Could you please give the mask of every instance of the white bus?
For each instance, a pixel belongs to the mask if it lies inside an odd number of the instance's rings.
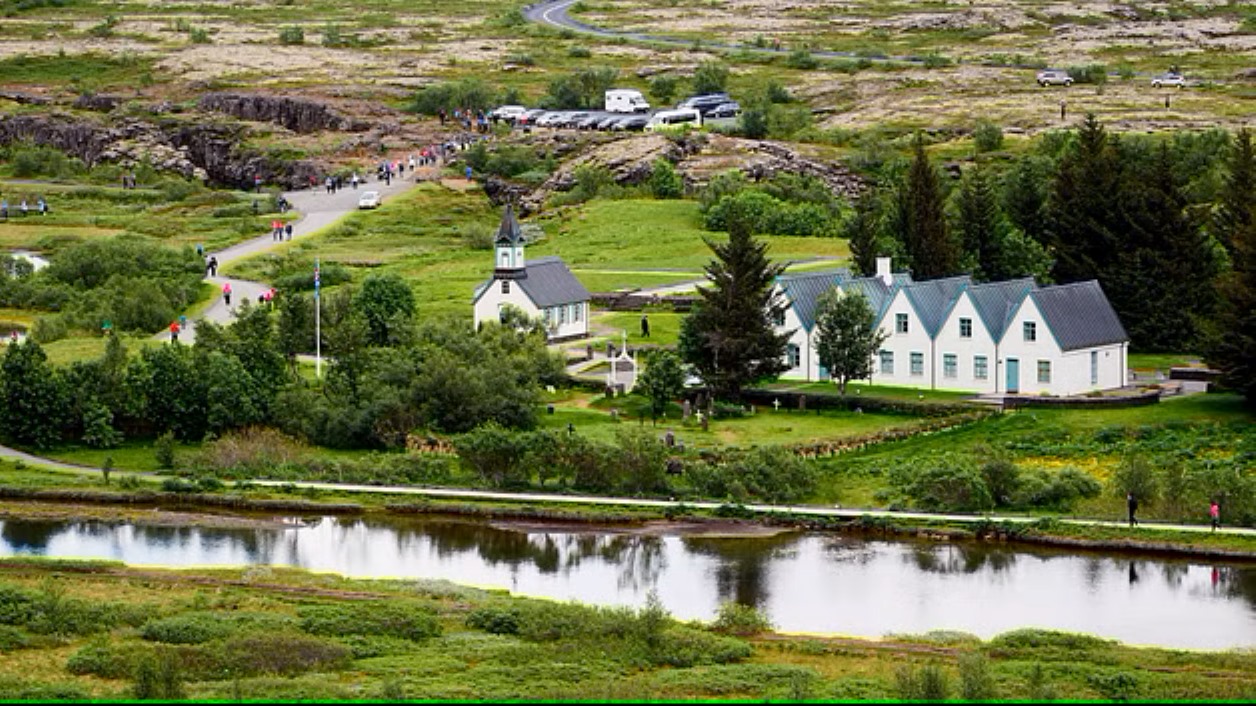
[[[700,128],[702,124],[702,116],[699,110],[691,108],[679,109],[660,111],[652,116],[644,129],[648,131],[680,130],[686,127]]]

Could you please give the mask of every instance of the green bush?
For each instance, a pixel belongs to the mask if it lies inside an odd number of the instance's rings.
[[[175,465],[175,444],[173,432],[168,431],[157,438],[154,444],[154,452],[159,469],[173,469]]]
[[[272,675],[290,676],[313,671],[333,671],[347,667],[352,658],[350,648],[338,643],[302,635],[301,634],[253,634],[229,638],[221,644],[219,655],[224,666],[234,674],[242,676]]]
[[[649,181],[649,185],[652,195],[657,199],[672,199],[679,198],[683,193],[683,180],[670,161],[660,157],[654,161]]]
[[[92,642],[76,651],[67,659],[66,668],[72,675],[92,675],[107,679],[120,679],[132,677],[141,661],[151,657],[153,650],[145,645],[122,645],[112,644],[103,638]]]
[[[29,644],[29,638],[24,632],[17,628],[10,625],[0,625],[0,653],[21,649],[25,647]]]
[[[999,126],[988,120],[982,119],[977,122],[972,134],[976,150],[983,153],[999,150],[1003,144],[1003,132]]]
[[[966,701],[985,701],[995,698],[995,690],[994,681],[990,671],[989,662],[983,655],[975,653],[961,655],[958,662],[960,677],[960,695]]]
[[[376,635],[389,636],[412,640],[420,640],[440,635],[441,630],[430,608],[418,604],[393,602],[372,602],[350,606],[313,606],[300,609],[301,628],[307,632],[318,635]]]
[[[469,613],[465,622],[468,627],[485,631],[493,634],[516,635],[520,633],[520,618],[517,612],[511,608],[484,606]]]
[[[303,44],[305,38],[303,29],[299,26],[291,25],[280,29],[278,37],[280,45],[298,45]]]
[[[818,62],[812,54],[807,50],[803,48],[796,48],[785,58],[785,65],[790,68],[801,70],[810,70],[814,69],[818,66]]]
[[[133,696],[139,700],[156,699],[182,699],[185,695],[182,679],[178,663],[172,655],[164,653],[141,660],[136,669]]]
[[[905,700],[936,702],[946,701],[949,691],[949,684],[947,676],[939,664],[931,663],[917,667],[902,665],[895,672],[896,689],[899,698]]]
[[[679,668],[685,668],[703,664],[725,664],[749,658],[754,651],[749,644],[736,638],[712,634],[704,631],[685,627],[674,627],[664,631],[652,651],[651,660],[655,665],[664,665]]]
[[[180,493],[194,493],[200,491],[200,485],[195,481],[184,478],[167,478],[162,481],[160,488],[163,492]]]
[[[752,636],[771,630],[773,626],[767,616],[752,606],[748,606],[732,601],[725,601],[720,606],[717,617],[712,626],[715,631],[732,635],[743,636]]]
[[[591,52],[587,47],[581,46],[573,46],[568,49],[567,55],[571,58],[591,58]]]
[[[237,632],[281,631],[296,626],[294,621],[288,617],[263,613],[237,612],[193,612],[162,618],[149,619],[139,628],[142,639],[170,644],[198,644],[226,637]]]
[[[28,622],[34,613],[37,597],[33,592],[21,587],[9,584],[0,584],[0,624],[9,625],[22,625]]]

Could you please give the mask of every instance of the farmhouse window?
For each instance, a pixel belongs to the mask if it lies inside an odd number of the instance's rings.
[[[902,334],[908,333],[908,314],[901,313],[896,315],[896,332]]]
[[[944,354],[943,358],[944,366],[944,377],[949,378],[957,378],[957,354]]]
[[[1028,342],[1032,342],[1036,341],[1036,322],[1024,322],[1023,330],[1024,334],[1024,340]]]
[[[972,338],[972,322],[971,318],[959,318],[960,338]]]
[[[501,294],[510,294],[510,280],[501,280]]]
[[[916,376],[923,375],[923,353],[919,352],[911,352],[910,357],[910,369],[911,375]]]
[[[880,372],[884,375],[894,375],[894,355],[892,351],[881,350],[880,353]]]
[[[1047,360],[1039,360],[1037,363],[1037,382],[1046,384],[1051,382],[1051,362]]]
[[[787,345],[786,361],[790,368],[792,369],[800,367],[801,359],[799,346],[792,344]]]
[[[988,360],[986,356],[974,356],[974,378],[976,379],[983,380],[988,379]]]

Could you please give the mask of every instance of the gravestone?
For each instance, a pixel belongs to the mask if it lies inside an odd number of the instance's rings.
[[[800,395],[798,403],[799,409],[802,411],[806,411],[807,407],[806,406],[806,395]]]
[[[692,406],[690,400],[684,400],[682,405],[683,415],[683,420],[687,420],[691,417],[692,413]]]

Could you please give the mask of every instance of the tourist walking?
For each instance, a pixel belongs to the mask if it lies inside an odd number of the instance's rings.
[[[222,290],[224,299],[224,303],[229,307],[231,306],[231,287],[230,282],[225,282]]]
[[[1209,511],[1212,531],[1216,531],[1219,525],[1219,504],[1217,500],[1213,499],[1210,504]]]
[[[1130,527],[1135,527],[1138,523],[1135,515],[1138,507],[1138,502],[1133,493],[1128,491],[1127,496],[1128,522]]]
[[[286,236],[286,240],[290,241],[292,236],[293,228],[292,224],[289,223],[284,226]]]
[[[216,256],[211,256],[209,260],[208,265],[209,276],[213,277],[217,275],[216,274],[218,263]]]
[[[649,322],[647,313],[643,313],[640,321],[641,333],[642,337],[649,337],[650,333]]]
[[[171,338],[171,344],[178,344],[178,335],[180,331],[180,327],[178,322],[172,322],[169,327]]]

